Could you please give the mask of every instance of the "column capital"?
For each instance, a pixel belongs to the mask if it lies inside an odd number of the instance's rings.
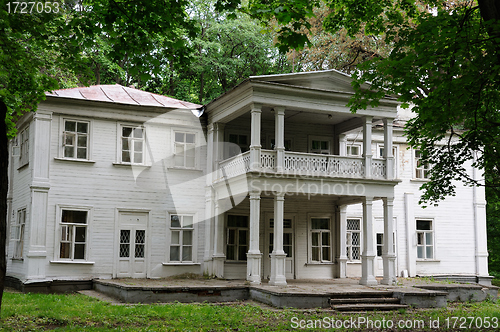
[[[251,105],[251,109],[250,112],[258,112],[260,113],[262,109],[262,104],[258,103],[254,103]]]
[[[273,108],[276,114],[280,114],[280,115],[285,113],[285,107],[283,106],[277,106],[273,107]]]
[[[394,205],[394,197],[383,197],[382,199],[384,204],[387,205]]]
[[[364,121],[366,124],[370,123],[371,125],[373,118],[372,116],[363,116]]]
[[[250,193],[249,194],[249,199],[252,200],[260,200],[261,198],[261,192],[252,192]]]
[[[211,123],[207,125],[207,131],[209,132],[213,132],[214,130],[214,123]]]
[[[370,196],[365,196],[363,199],[363,203],[366,204],[372,204],[374,199],[374,197]]]

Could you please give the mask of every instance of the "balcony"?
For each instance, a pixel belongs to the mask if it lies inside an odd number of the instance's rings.
[[[261,150],[260,155],[260,165],[253,170],[265,173],[276,173],[299,176],[329,177],[350,178],[361,178],[386,179],[386,161],[383,159],[371,159],[371,176],[366,176],[365,171],[365,159],[361,157],[316,154],[296,152],[284,152],[284,166],[282,172],[278,172],[276,165],[276,151],[272,150]],[[219,164],[218,180],[226,180],[246,173],[251,171],[250,164],[250,151],[246,152],[222,161]]]

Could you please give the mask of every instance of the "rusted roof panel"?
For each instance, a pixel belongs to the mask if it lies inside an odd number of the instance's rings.
[[[133,88],[125,87],[117,84],[115,85],[100,85],[57,90],[46,93],[47,96],[68,98],[108,102],[132,105],[161,107],[177,109],[196,109],[201,107],[201,105],[195,104],[160,95],[147,92]]]

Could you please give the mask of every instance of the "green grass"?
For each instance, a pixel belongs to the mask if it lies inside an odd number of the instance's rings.
[[[500,287],[500,279],[498,278],[496,278],[492,280],[492,285]]]
[[[106,331],[110,330],[131,331],[275,331],[292,330],[292,317],[297,322],[303,320],[304,324],[338,320],[349,320],[352,316],[355,321],[360,317],[373,321],[391,320],[395,322],[402,320],[423,320],[428,331],[428,319],[439,319],[442,330],[447,317],[496,317],[500,326],[500,302],[491,302],[456,304],[449,305],[449,309],[434,309],[430,310],[410,309],[386,313],[352,314],[335,314],[331,311],[317,310],[276,310],[264,309],[257,305],[238,303],[228,305],[206,304],[188,304],[122,305],[111,305],[79,294],[65,295],[23,294],[5,292],[2,306],[0,331],[40,331],[47,330],[70,331]],[[354,330],[361,331],[367,326],[359,326]]]

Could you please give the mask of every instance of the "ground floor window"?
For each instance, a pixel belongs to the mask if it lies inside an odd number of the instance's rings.
[[[416,220],[417,245],[417,259],[434,259],[434,254],[433,233],[432,220]]]
[[[60,259],[75,260],[86,260],[87,235],[88,217],[89,211],[62,209],[61,213],[60,228],[60,236],[59,257]]]
[[[227,218],[226,251],[226,259],[232,261],[246,261],[247,257],[246,255],[248,251],[249,223],[249,216],[233,215],[228,215]]]
[[[331,243],[330,222],[330,218],[311,218],[310,237],[310,242],[311,262],[331,262]]]
[[[346,248],[347,256],[349,261],[360,261],[361,245],[360,247],[361,239],[361,232],[360,228],[361,224],[361,219],[347,219],[346,243]]]
[[[16,223],[12,225],[11,232],[11,237],[14,242],[14,246],[13,259],[19,259],[23,258],[24,237],[26,218],[26,208],[18,210]]]
[[[172,214],[170,217],[170,232],[171,236],[170,241],[170,262],[193,262],[193,244],[194,228],[193,215],[182,215]]]
[[[377,251],[377,256],[382,257],[383,253],[384,238],[384,234],[382,233],[377,233],[376,236],[376,240],[377,248],[376,253]],[[395,248],[396,244],[395,237],[395,233],[393,233],[393,250],[394,254],[396,252]]]

